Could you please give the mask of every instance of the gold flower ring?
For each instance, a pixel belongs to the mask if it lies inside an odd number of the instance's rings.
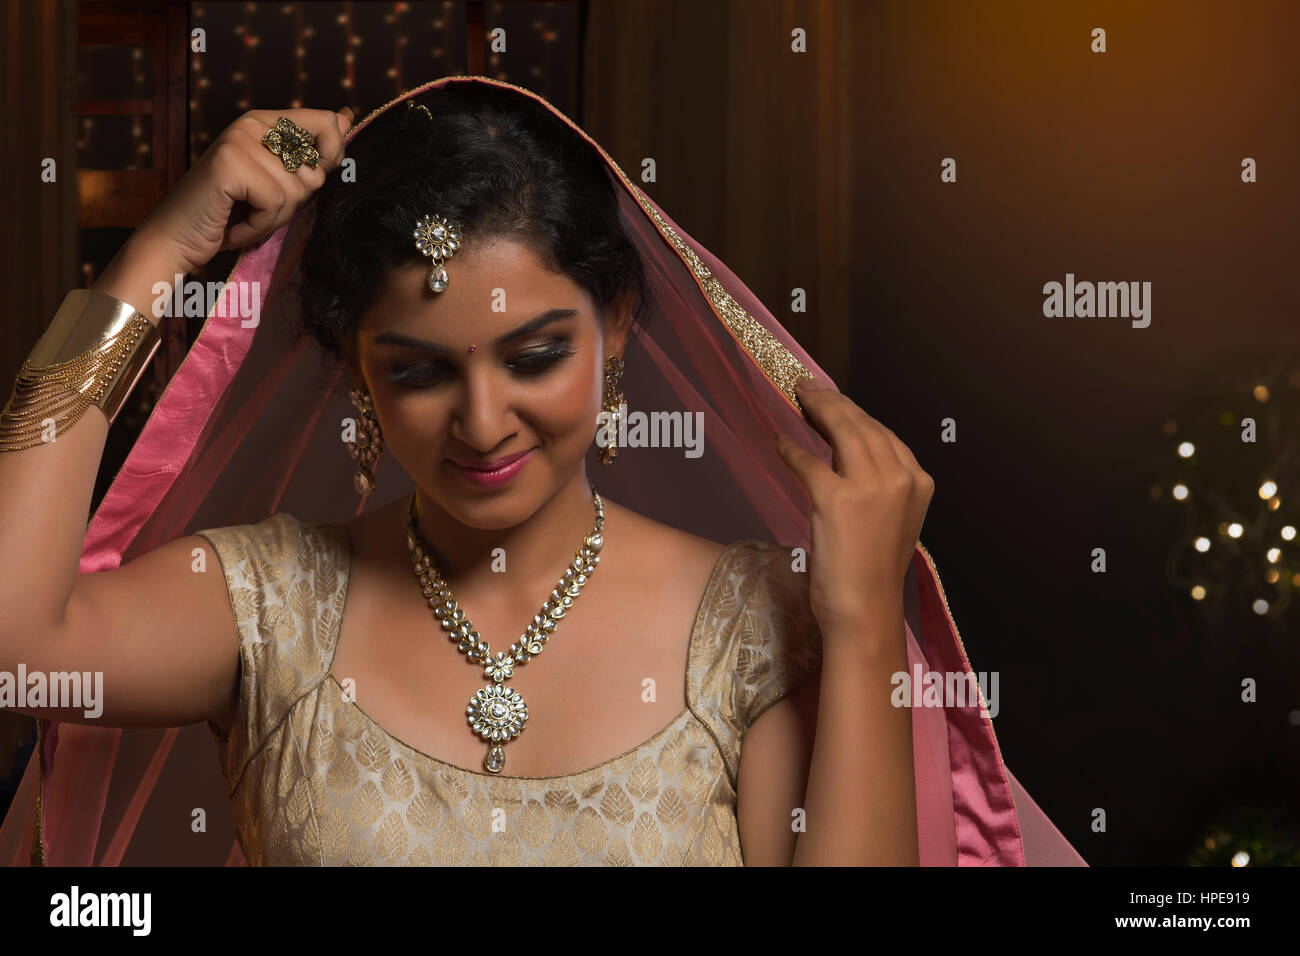
[[[273,127],[264,135],[261,142],[270,152],[280,157],[286,171],[295,172],[305,163],[316,169],[320,158],[313,134],[298,126],[285,116],[281,116]]]

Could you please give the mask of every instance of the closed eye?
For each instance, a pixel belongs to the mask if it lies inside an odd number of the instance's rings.
[[[576,353],[576,349],[566,343],[557,343],[556,345],[521,353],[506,364],[515,373],[524,377],[531,377],[543,374]],[[450,378],[453,371],[451,364],[443,361],[394,366],[387,377],[387,381],[414,388],[427,388],[440,384]]]
[[[517,356],[510,366],[525,375],[535,375],[547,371],[565,359],[572,356],[576,350],[567,344],[561,343],[554,346],[523,353]]]

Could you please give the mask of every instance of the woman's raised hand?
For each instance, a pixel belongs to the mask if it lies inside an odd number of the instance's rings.
[[[343,135],[352,123],[349,115],[323,110],[294,109],[285,111],[255,110],[244,114],[222,132],[204,154],[139,225],[96,280],[92,288],[130,304],[157,324],[163,316],[156,311],[159,285],[170,287],[176,278],[201,268],[221,250],[239,248],[265,239],[288,220],[303,201],[324,183],[326,175],[343,161]],[[306,164],[290,173],[279,158],[262,145],[261,139],[282,115],[313,135],[320,158],[316,169]]]
[[[137,229],[132,240],[167,246],[179,272],[190,273],[208,262],[220,251],[242,247],[265,239],[289,219],[300,204],[325,182],[326,175],[344,159],[343,136],[352,123],[346,114],[314,109],[290,109],[281,111],[251,110],[229,124]],[[281,159],[262,144],[261,140],[282,115],[313,135],[320,157],[316,169],[304,163],[294,173],[285,169]]]

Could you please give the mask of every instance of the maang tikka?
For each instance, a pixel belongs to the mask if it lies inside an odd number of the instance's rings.
[[[437,294],[447,288],[449,280],[444,264],[461,247],[462,233],[462,224],[457,220],[450,221],[436,214],[423,216],[414,229],[415,247],[425,256],[433,260],[426,282],[429,289]]]

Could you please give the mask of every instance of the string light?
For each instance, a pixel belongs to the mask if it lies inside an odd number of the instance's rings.
[[[357,44],[352,31],[352,3],[348,2],[344,4],[344,12],[338,15],[337,20],[345,29],[345,39],[344,48],[346,52],[344,60],[345,64],[345,75],[340,82],[341,86],[349,90],[353,89],[355,76],[354,71],[354,59],[351,48]]]
[[[235,82],[244,82],[243,95],[236,102],[237,107],[241,109],[249,109],[252,100],[253,48],[257,45],[258,39],[253,30],[253,16],[256,11],[256,3],[249,2],[244,4],[244,23],[240,32],[245,36],[244,49],[244,69],[234,75]]]
[[[291,104],[294,108],[300,108],[303,102],[305,95],[304,83],[307,78],[305,66],[307,52],[306,40],[310,33],[310,28],[304,28],[301,2],[285,6],[285,13],[293,15],[294,33],[296,38],[294,71],[295,75],[294,92]]]
[[[1239,608],[1256,616],[1281,619],[1300,590],[1300,557],[1292,547],[1297,538],[1297,523],[1283,510],[1282,489],[1296,485],[1293,459],[1279,437],[1294,433],[1292,397],[1300,386],[1300,372],[1294,372],[1294,358],[1277,359],[1269,375],[1235,393],[1235,403],[1270,404],[1265,416],[1257,421],[1260,450],[1272,464],[1252,485],[1244,483],[1219,461],[1204,458],[1223,443],[1232,450],[1248,438],[1243,429],[1246,417],[1260,413],[1235,411],[1232,398],[1197,414],[1212,423],[1215,436],[1184,434],[1181,422],[1166,419],[1161,429],[1179,464],[1176,476],[1149,484],[1150,500],[1178,502],[1192,528],[1205,527],[1207,517],[1216,532],[1193,531],[1174,548],[1167,565],[1170,582],[1193,601],[1240,600]],[[1258,512],[1250,504],[1251,500],[1264,503]],[[1220,492],[1216,480],[1233,490]],[[1287,523],[1275,522],[1273,515],[1282,516]]]
[[[403,2],[395,2],[391,13],[385,16],[385,22],[393,24],[395,39],[393,58],[394,65],[388,70],[388,76],[394,80],[394,93],[399,94],[403,91],[404,85],[402,79],[402,48],[406,43],[406,32],[403,26],[403,18],[407,10],[407,4]]]
[[[133,149],[133,158],[127,163],[125,168],[134,170],[141,168],[137,158],[146,152],[145,145],[142,141],[142,118],[138,115],[132,116],[131,130]],[[140,64],[143,57],[143,51],[139,46],[131,49],[131,57],[133,62],[132,97],[138,99],[144,98],[145,92],[142,88],[144,77],[140,70]]]
[[[202,106],[204,97],[200,96],[193,108],[190,120],[192,135],[192,140],[190,149],[192,158],[200,149],[199,145],[209,139],[209,135],[204,127]],[[191,58],[191,74],[196,80],[197,87],[201,90],[206,90],[210,84],[209,78],[202,73],[202,67],[203,55],[195,51]],[[205,19],[205,10],[202,4],[195,3],[193,7],[193,14],[196,21]]]

